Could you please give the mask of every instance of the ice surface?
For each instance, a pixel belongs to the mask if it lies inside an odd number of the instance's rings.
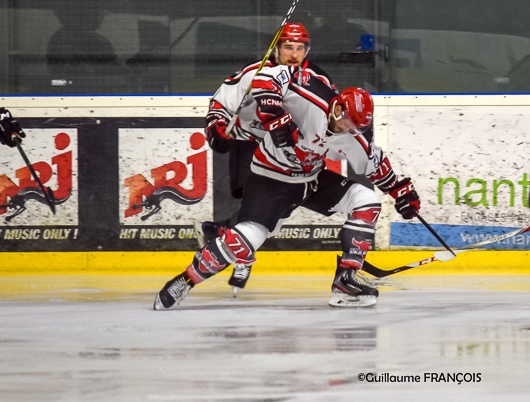
[[[234,299],[230,288],[223,280],[195,287],[176,310],[152,311],[153,296],[169,278],[55,277],[28,278],[0,277],[0,401],[260,401],[364,401],[441,401],[528,401],[530,393],[530,277],[406,276],[385,277],[377,307],[362,309],[342,309],[329,307],[329,278],[308,277],[296,278],[254,278]],[[450,381],[431,382],[432,375],[458,375],[461,383]],[[360,381],[360,373],[368,374],[374,382]],[[416,378],[418,382],[392,382],[398,379]]]

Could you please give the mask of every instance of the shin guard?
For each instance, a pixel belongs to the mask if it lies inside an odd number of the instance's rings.
[[[339,264],[341,268],[349,268],[357,270],[361,269],[366,255],[368,251],[372,246],[375,235],[375,226],[381,210],[381,206],[372,206],[356,210],[351,213],[349,218],[345,223],[341,231],[340,237],[343,254]]]

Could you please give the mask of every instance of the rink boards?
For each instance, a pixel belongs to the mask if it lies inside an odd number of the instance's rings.
[[[233,208],[227,190],[226,159],[209,151],[202,129],[208,101],[206,96],[100,97],[14,97],[2,97],[2,103],[17,116],[28,133],[23,145],[30,159],[60,202],[55,216],[44,203],[26,199],[24,211],[8,220],[14,210],[0,207],[0,252],[3,274],[26,269],[120,272],[134,271],[165,272],[187,265],[196,246],[192,225],[193,221],[224,218]],[[411,176],[422,200],[422,215],[452,247],[460,247],[530,224],[530,210],[528,204],[530,162],[526,152],[530,147],[530,95],[375,95],[375,142],[386,150],[399,177]],[[334,254],[341,249],[337,238],[344,216],[324,218],[301,209],[295,212],[278,236],[268,240],[261,252],[259,269],[275,271],[280,264],[301,272],[333,268]],[[382,195],[383,213],[378,224],[375,253],[370,254],[369,261],[384,268],[391,268],[429,257],[441,245],[418,221],[406,222],[395,212],[390,198]],[[529,264],[530,235],[521,235],[487,248],[504,252],[466,253],[451,262],[430,264],[421,271],[457,269],[525,269]],[[22,159],[14,150],[3,146],[0,150],[0,205],[6,203],[30,185]],[[347,167],[339,162],[331,165],[338,171],[347,173]],[[163,188],[171,188],[169,196],[156,198]],[[161,208],[152,214],[158,202]]]
[[[192,261],[194,252],[69,252],[11,253],[3,255],[1,275],[7,276],[26,275],[46,275],[50,274],[65,275],[71,274],[78,275],[164,275],[173,276],[183,271]],[[436,261],[391,276],[396,277],[407,275],[453,275],[457,274],[470,275],[478,274],[509,275],[530,274],[529,259],[529,252],[508,250],[497,251],[491,250],[480,250],[461,253],[454,260],[442,262]],[[332,276],[335,271],[336,252],[308,251],[257,251],[257,263],[253,266],[252,275],[327,275]],[[432,257],[433,251],[375,251],[369,252],[367,259],[370,263],[381,269],[388,270]]]

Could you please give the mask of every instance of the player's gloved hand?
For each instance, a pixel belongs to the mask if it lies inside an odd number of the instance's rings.
[[[398,213],[401,214],[404,219],[411,219],[415,217],[415,212],[419,212],[420,208],[420,199],[410,178],[407,177],[398,182],[389,190],[389,194],[395,199],[395,207]]]
[[[15,147],[18,141],[20,143],[26,136],[25,132],[21,129],[20,125],[16,119],[14,119],[10,111],[2,107],[0,109],[0,143],[6,145],[10,147]]]
[[[228,124],[228,122],[226,118],[218,114],[212,114],[207,116],[207,120],[206,133],[208,142],[212,150],[219,153],[227,153],[229,150],[229,145],[230,137],[226,131]]]
[[[290,114],[287,113],[265,124],[264,127],[266,131],[269,131],[272,141],[275,147],[279,148],[284,147],[292,147],[298,142],[299,132],[297,125],[293,122]]]

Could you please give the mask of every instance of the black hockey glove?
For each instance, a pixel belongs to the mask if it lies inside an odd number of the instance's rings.
[[[265,130],[269,132],[273,143],[275,147],[279,148],[284,147],[293,147],[298,141],[299,131],[297,125],[293,122],[290,114],[287,113],[282,116],[278,117],[264,125]]]
[[[410,178],[405,178],[398,182],[389,190],[389,194],[395,199],[395,207],[398,213],[402,215],[403,218],[408,220],[416,217],[415,212],[419,212],[420,208],[420,199]]]
[[[206,119],[207,121],[206,130],[207,139],[210,146],[213,151],[220,153],[227,153],[229,150],[229,145],[230,137],[226,131],[228,124],[226,118],[216,113],[208,115]]]
[[[20,125],[16,119],[14,119],[10,111],[2,107],[0,109],[0,143],[7,146],[12,147],[16,146],[16,141],[21,142],[26,136]]]

